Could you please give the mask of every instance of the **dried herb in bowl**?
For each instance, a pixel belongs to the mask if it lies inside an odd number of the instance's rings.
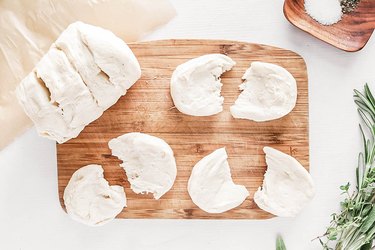
[[[360,0],[341,0],[341,3],[342,11],[344,14],[352,12],[357,6],[359,4]]]

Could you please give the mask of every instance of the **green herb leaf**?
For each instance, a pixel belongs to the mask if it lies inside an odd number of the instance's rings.
[[[348,191],[350,186],[350,183],[349,182],[345,185],[340,186],[340,189],[344,191]]]
[[[276,250],[286,250],[286,247],[284,243],[283,239],[280,235],[277,237],[276,244]]]
[[[375,206],[373,206],[370,212],[365,220],[362,225],[359,232],[366,233],[370,228],[375,227],[374,222],[375,224]]]
[[[370,243],[368,243],[364,245],[359,249],[362,250],[371,250],[372,244]]]
[[[369,101],[372,105],[373,106],[375,106],[375,100],[371,92],[367,83],[366,83],[364,87],[365,93],[366,96]]]

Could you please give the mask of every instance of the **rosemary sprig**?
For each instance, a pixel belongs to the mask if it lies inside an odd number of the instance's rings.
[[[363,143],[364,151],[360,153],[358,159],[358,165],[356,169],[356,178],[357,184],[354,192],[350,193],[350,182],[340,187],[346,197],[341,203],[341,212],[338,214],[332,214],[332,218],[331,223],[326,232],[323,236],[318,237],[320,242],[325,250],[366,250],[375,249],[372,245],[375,238],[375,169],[374,165],[375,159],[375,100],[367,84],[365,84],[363,93],[354,89],[354,101],[358,108],[358,112],[365,127],[359,125]]]
[[[286,247],[284,243],[283,238],[279,235],[276,240],[276,250],[286,250]]]

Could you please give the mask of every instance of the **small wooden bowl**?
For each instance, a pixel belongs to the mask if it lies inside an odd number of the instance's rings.
[[[352,52],[361,50],[366,44],[370,38],[375,28],[375,0],[362,0],[354,11],[348,14],[344,14],[342,20],[335,24],[334,25],[326,26],[320,24],[309,16],[306,12],[304,6],[304,0],[285,0],[284,7],[284,14],[288,21],[297,27],[325,42],[345,51]]]

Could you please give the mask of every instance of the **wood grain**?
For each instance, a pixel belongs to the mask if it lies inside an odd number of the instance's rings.
[[[326,26],[320,24],[309,16],[306,12],[304,6],[304,0],[285,0],[284,7],[284,15],[293,25],[314,36],[321,40],[330,44],[340,49],[350,52],[354,52],[362,49],[366,44],[370,38],[375,28],[375,0],[362,0],[355,10],[348,14],[343,15],[343,19],[334,25]]]
[[[309,165],[308,116],[308,90],[306,66],[304,60],[294,52],[278,48],[262,45],[231,41],[201,40],[167,40],[129,44],[139,61],[142,69],[142,78],[116,104],[109,109],[98,119],[85,128],[78,137],[57,146],[58,176],[60,201],[63,207],[63,192],[73,172],[85,165],[94,163],[103,165],[106,179],[112,184],[124,186],[128,200],[128,206],[117,218],[166,218],[189,219],[265,219],[273,216],[258,208],[252,199],[255,191],[261,185],[266,166],[262,148],[268,145],[295,156],[308,170]],[[132,192],[123,169],[119,167],[120,162],[116,157],[112,156],[107,144],[110,139],[129,132],[142,132],[163,138],[172,148],[176,157],[178,172],[173,188],[159,200],[155,200],[149,195],[138,195]],[[298,100],[295,109],[286,117],[268,122],[260,123],[232,118],[229,109],[239,94],[238,86],[245,71],[253,61],[261,61],[275,63],[289,70],[297,80],[298,88]],[[206,117],[195,117],[182,114],[174,106],[169,93],[170,77],[176,66],[188,60],[209,53],[222,53],[231,57],[237,64],[233,69],[222,76],[223,87],[222,94],[225,98],[223,112],[214,116]],[[234,182],[247,186],[251,196],[239,207],[221,214],[208,214],[193,204],[187,192],[187,182],[193,166],[203,157],[221,147],[226,147],[229,157],[229,161]]]

